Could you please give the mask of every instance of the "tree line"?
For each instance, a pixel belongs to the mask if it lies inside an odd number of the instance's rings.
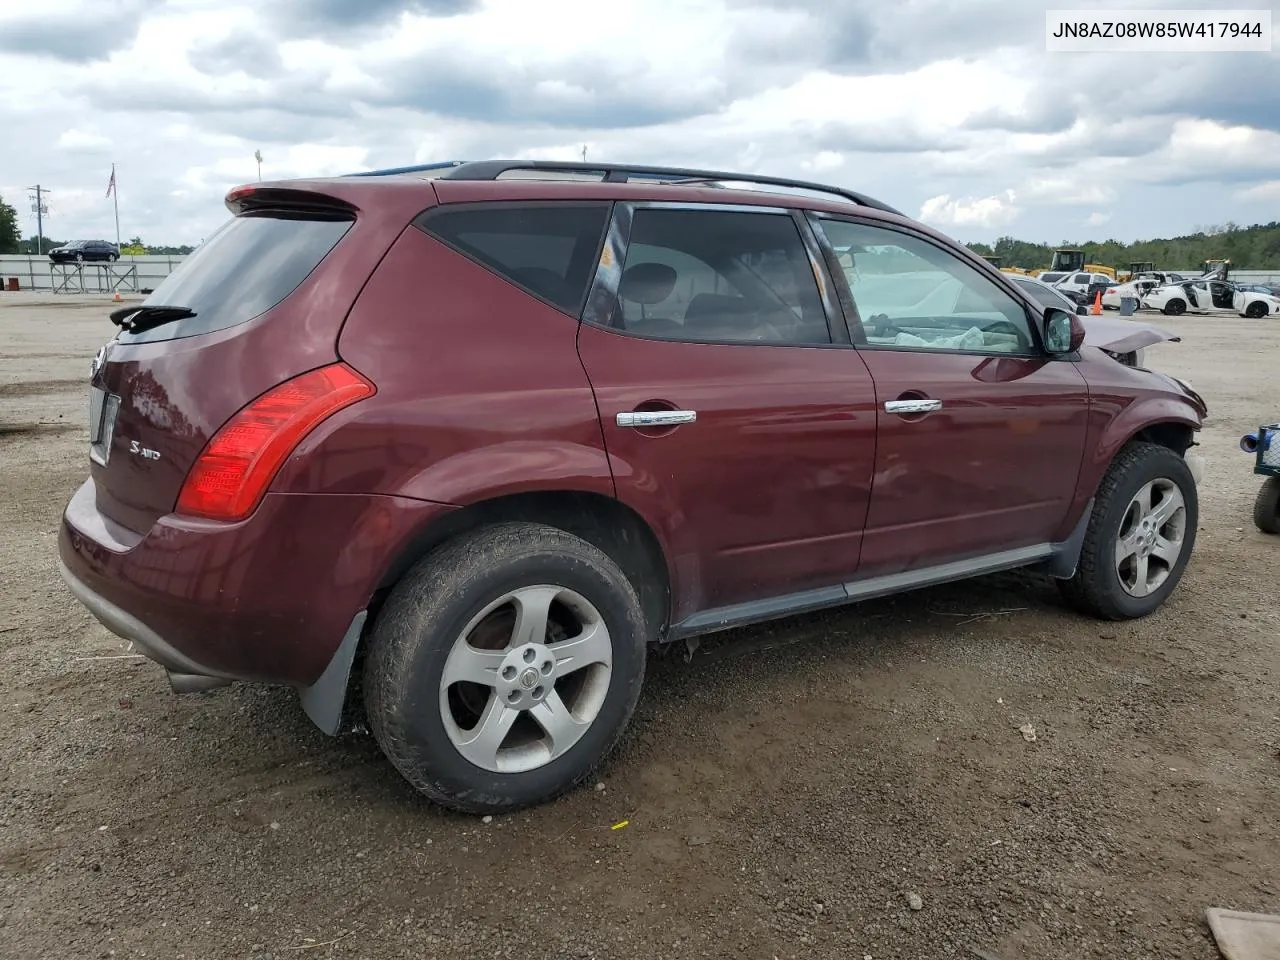
[[[1117,240],[1076,242],[1065,242],[1057,246],[1031,243],[1007,236],[999,238],[993,245],[977,242],[966,245],[980,255],[1000,257],[1002,266],[1029,269],[1047,269],[1055,249],[1078,249],[1084,252],[1086,262],[1127,270],[1131,262],[1152,262],[1157,269],[1188,270],[1197,268],[1208,259],[1228,259],[1236,269],[1280,269],[1280,222],[1272,222],[1241,227],[1233,223],[1201,229],[1190,235],[1166,239],[1156,239],[1126,244]]]

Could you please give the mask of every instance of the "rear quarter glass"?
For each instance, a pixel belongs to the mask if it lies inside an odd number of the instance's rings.
[[[200,335],[232,327],[256,318],[285,299],[303,282],[353,225],[355,219],[324,214],[275,212],[239,215],[223,225],[169,275],[145,301],[145,305],[182,306],[194,311],[194,316],[134,333],[122,331],[117,339],[122,343],[148,343]]]

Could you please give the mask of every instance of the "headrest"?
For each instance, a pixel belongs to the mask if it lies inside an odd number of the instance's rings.
[[[648,306],[657,304],[667,299],[673,293],[677,279],[676,269],[666,265],[652,262],[634,264],[625,270],[620,282],[619,296],[623,299]]]

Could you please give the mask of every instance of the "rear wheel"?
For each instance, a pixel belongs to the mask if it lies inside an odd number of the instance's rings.
[[[1162,605],[1180,580],[1193,549],[1198,520],[1198,502],[1195,482],[1184,458],[1167,448],[1149,443],[1134,443],[1122,450],[1109,469],[1096,494],[1094,506],[1076,572],[1071,579],[1060,582],[1065,598],[1079,610],[1104,619],[1118,620],[1144,617]]]
[[[1254,520],[1259,529],[1265,533],[1280,535],[1280,477],[1268,477],[1264,482],[1255,501],[1254,510]]]
[[[1255,301],[1246,307],[1245,315],[1247,318],[1258,319],[1266,316],[1268,312],[1267,305],[1259,301]]]
[[[634,587],[605,553],[576,537],[546,525],[515,523],[486,528],[442,546],[414,567],[392,591],[375,624],[365,665],[364,688],[370,727],[387,757],[414,787],[438,803],[470,813],[513,811],[552,799],[585,779],[615,745],[634,711],[644,674],[647,635],[644,618]]]
[[[1181,299],[1173,299],[1167,303],[1163,309],[1163,313],[1174,316],[1182,315],[1187,310],[1187,305],[1185,301]]]

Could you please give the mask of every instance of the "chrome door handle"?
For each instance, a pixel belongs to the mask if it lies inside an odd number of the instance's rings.
[[[656,411],[625,412],[616,414],[616,422],[619,427],[627,427],[638,428],[658,426],[669,426],[695,422],[697,416],[696,411],[688,410],[658,410]]]
[[[917,400],[898,400],[885,402],[884,407],[886,412],[898,414],[910,414],[930,412],[941,409],[944,403],[940,400],[932,400],[921,399]]]

